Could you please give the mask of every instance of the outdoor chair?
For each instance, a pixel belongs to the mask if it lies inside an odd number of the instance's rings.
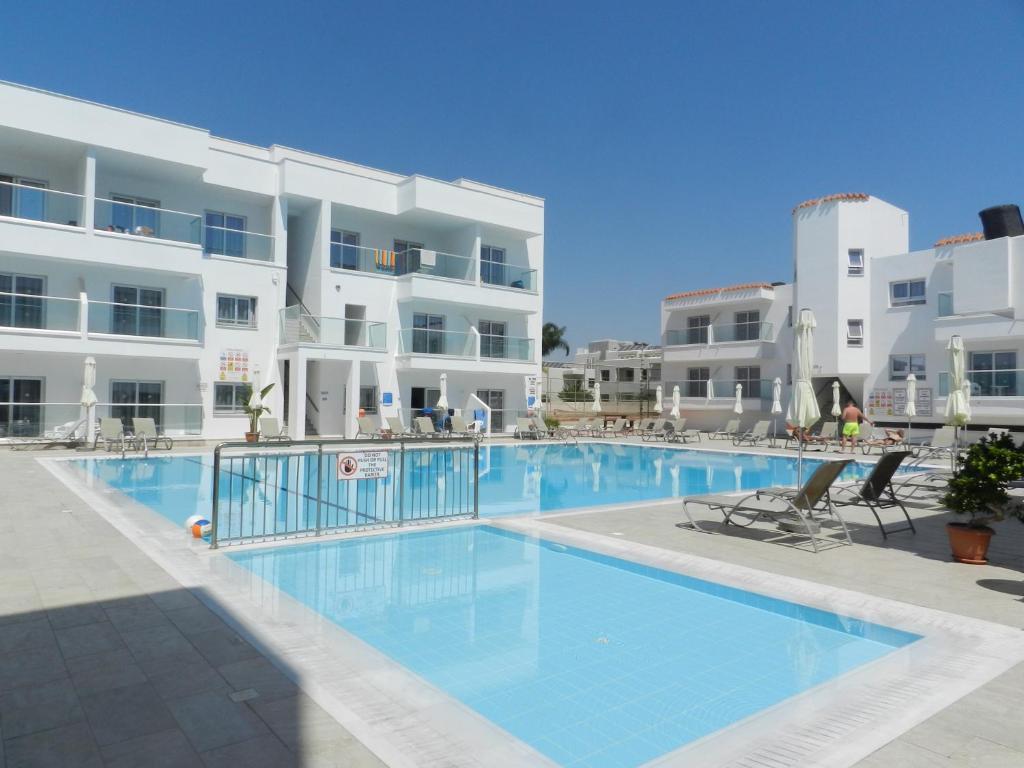
[[[102,441],[104,449],[109,452],[112,446],[124,452],[125,448],[129,443],[129,439],[125,433],[124,426],[120,418],[105,417],[100,420],[100,429],[95,439],[94,447]]]
[[[84,440],[88,441],[88,431],[85,426],[86,418],[81,418],[76,421],[70,421],[46,431],[40,436],[35,437],[15,438],[11,441],[12,451],[20,448],[39,447],[47,448],[57,446],[74,447]],[[79,438],[79,431],[83,434],[84,438]]]
[[[829,421],[824,423],[818,433],[814,434],[808,432],[808,430],[787,424],[786,428],[787,436],[784,448],[789,448],[791,443],[798,448],[802,442],[804,448],[814,447],[823,450],[828,450],[831,443],[836,441],[837,428],[835,421]]]
[[[599,433],[606,436],[611,435],[624,436],[627,430],[627,420],[624,418],[618,418],[611,425],[603,427]]]
[[[819,542],[836,543],[835,538],[821,534],[821,524],[815,515],[826,514],[840,523],[842,536],[846,544],[853,544],[845,522],[835,507],[830,492],[839,475],[852,461],[852,459],[822,462],[801,488],[765,488],[741,497],[718,494],[688,497],[683,500],[683,510],[693,530],[705,532],[697,523],[688,507],[692,504],[699,504],[723,513],[724,525],[734,524],[746,527],[762,519],[774,521],[780,531],[786,534],[805,536],[810,540],[815,553],[819,552]],[[736,516],[746,518],[746,522],[737,522]]]
[[[566,430],[574,437],[584,436],[593,434],[596,428],[596,419],[592,418],[584,418],[573,424],[567,425]]]
[[[653,418],[647,418],[639,421],[635,426],[633,432],[635,436],[640,436],[641,438],[653,430],[654,426],[658,420]]]
[[[518,417],[516,420],[516,427],[513,437],[520,439],[538,439],[539,436],[532,420],[524,417]]]
[[[766,420],[762,420],[755,423],[753,427],[748,431],[733,438],[733,444],[738,447],[744,445],[748,445],[754,447],[769,440],[768,432],[770,427],[770,422]]]
[[[873,429],[868,438],[861,440],[859,444],[863,454],[869,455],[873,449],[878,448],[881,453],[906,448],[906,443],[903,429],[893,428],[883,428],[881,429]]]
[[[648,430],[641,435],[643,441],[653,441],[661,439],[666,439],[671,430],[668,419],[657,419]]]
[[[428,416],[421,416],[414,419],[414,425],[417,435],[425,437],[438,437],[442,435],[437,429],[435,424],[432,418]]]
[[[264,417],[259,419],[260,429],[260,436],[267,441],[286,441],[290,440],[290,436],[285,432],[277,418],[271,417]]]
[[[915,464],[938,458],[950,458],[956,450],[956,429],[950,425],[936,428],[930,440],[909,446],[914,454]]]
[[[909,530],[916,535],[916,530],[904,504],[896,495],[892,482],[893,478],[902,462],[912,454],[908,451],[886,453],[880,458],[868,476],[859,487],[855,485],[845,485],[837,486],[833,495],[833,503],[838,506],[860,506],[869,508],[876,520],[883,539],[887,539],[889,534]],[[885,527],[878,512],[891,508],[899,508],[906,520],[906,524],[898,527]]]
[[[740,426],[741,420],[737,418],[728,420],[722,429],[709,432],[709,439],[733,439],[740,431]]]
[[[701,441],[701,436],[699,431],[694,429],[686,429],[687,419],[682,417],[681,419],[669,420],[666,427],[665,441],[670,442],[687,443],[692,440]]]
[[[473,430],[461,415],[456,414],[450,417],[450,434],[454,436],[465,437],[473,437],[478,439],[483,436],[480,432]]]
[[[147,447],[158,448],[162,441],[167,450],[173,449],[173,440],[159,431],[153,418],[139,417],[133,417],[133,424],[134,442],[136,448],[143,447]]]
[[[388,432],[394,437],[411,436],[415,434],[411,429],[407,429],[403,424],[400,417],[390,416],[385,418]]]
[[[548,438],[553,436],[553,430],[549,429],[543,417],[539,415],[533,415],[532,421],[539,437]]]
[[[384,437],[384,431],[375,424],[372,416],[362,416],[357,418],[357,429],[356,438],[363,436],[373,439],[378,439]]]

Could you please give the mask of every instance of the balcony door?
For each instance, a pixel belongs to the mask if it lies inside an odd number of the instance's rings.
[[[415,313],[413,317],[413,352],[421,354],[445,354],[445,316],[423,313]]]
[[[42,418],[42,400],[43,378],[19,378],[0,375],[0,437],[33,437],[41,434]]]
[[[478,398],[491,408],[491,431],[499,433],[504,432],[504,404],[505,390],[481,389],[476,392]]]
[[[497,321],[479,320],[479,327],[481,351],[481,357],[505,359],[507,355],[507,322]]]
[[[687,344],[707,344],[709,340],[708,329],[710,325],[710,315],[700,315],[698,316],[692,316],[687,318]]]
[[[246,220],[243,216],[214,211],[205,211],[205,251],[211,254],[245,258],[245,240]]]
[[[164,336],[164,290],[129,286],[114,285],[113,290],[113,300],[111,324],[111,333],[125,335],[160,337]]]
[[[45,282],[43,277],[9,274],[0,274],[0,326],[24,328],[44,328],[44,300],[33,296],[43,296],[45,291]]]
[[[0,175],[0,215],[40,221],[44,221],[46,217],[46,182],[9,175]]]
[[[159,201],[124,195],[111,195],[112,204],[111,209],[111,223],[115,231],[156,237],[160,237],[160,228]]]
[[[506,249],[484,245],[481,248],[481,260],[480,264],[481,276],[481,281],[486,284],[499,285],[507,285],[506,278]]]
[[[757,341],[760,337],[760,311],[744,311],[742,312],[736,312],[734,316],[735,324],[735,335],[734,340],[739,341]]]
[[[127,430],[132,428],[132,419],[136,417],[153,419],[158,427],[162,426],[164,421],[163,394],[163,382],[127,381],[111,381],[111,417],[120,419]]]

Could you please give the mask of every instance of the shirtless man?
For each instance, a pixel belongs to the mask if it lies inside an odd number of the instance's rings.
[[[862,420],[873,426],[873,422],[871,422],[855,404],[851,398],[847,403],[842,412],[843,429],[842,432],[840,453],[844,450],[849,439],[850,443],[850,453],[854,453],[856,448],[858,438],[860,433],[860,429],[859,425]]]

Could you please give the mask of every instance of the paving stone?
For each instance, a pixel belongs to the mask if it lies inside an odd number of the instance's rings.
[[[0,696],[0,721],[3,725],[3,737],[9,739],[84,720],[84,714],[80,706],[77,693],[70,680],[64,679],[40,685],[15,689]]]
[[[243,703],[235,703],[224,693],[208,692],[169,701],[168,705],[179,725],[196,749],[202,752],[267,734],[268,730],[264,723]]]
[[[295,695],[298,691],[296,684],[264,657],[256,657],[218,667],[218,671],[235,690],[255,689],[260,698],[267,700]]]
[[[232,630],[225,628],[191,635],[189,639],[206,659],[215,667],[255,657],[260,655],[256,649]]]
[[[187,590],[180,587],[155,592],[151,592],[150,597],[157,606],[162,610],[166,612],[173,610],[201,605],[198,599]]]
[[[190,768],[204,764],[181,730],[175,729],[127,740],[101,748],[107,768]]]
[[[201,754],[207,768],[237,768],[242,765],[248,768],[284,768],[298,764],[295,757],[274,736],[264,736],[215,749]]]
[[[204,605],[198,603],[194,605],[178,609],[166,611],[166,616],[187,636],[198,634],[215,630],[224,630],[228,629],[223,620]]]
[[[56,646],[50,647],[44,647],[7,654],[0,656],[0,692],[24,686],[39,685],[67,677],[67,672],[62,655]]]
[[[98,744],[104,746],[129,739],[176,728],[176,723],[166,705],[150,683],[136,685],[100,691],[80,697],[81,703]]]
[[[137,602],[133,604],[121,604],[105,608],[106,615],[112,624],[120,631],[126,631],[168,624],[168,619],[155,603],[146,598],[144,602]]]
[[[187,652],[141,661],[140,666],[163,699],[173,699],[205,692],[229,693],[232,686],[194,649],[190,648]]]
[[[98,654],[67,659],[66,664],[76,690],[81,695],[147,682],[147,678],[128,649],[122,649]]]
[[[185,636],[176,628],[172,625],[161,625],[153,627],[149,627],[121,632],[121,636],[132,653],[140,662],[189,652],[195,650],[193,646]]]
[[[4,741],[4,749],[7,768],[100,768],[104,765],[97,745],[89,728],[85,723],[76,723]]]
[[[97,623],[106,620],[106,615],[103,609],[98,603],[91,602],[78,605],[65,606],[46,611],[51,625],[54,629],[58,629],[85,624]]]
[[[114,626],[109,622],[104,621],[94,624],[89,624],[63,628],[54,632],[63,656],[67,659],[123,649],[125,645],[120,635]]]
[[[33,619],[33,620],[0,626],[0,654],[4,654],[49,645],[56,645],[50,622],[43,618]]]

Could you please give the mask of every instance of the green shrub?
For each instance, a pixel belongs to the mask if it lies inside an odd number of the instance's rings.
[[[1018,447],[1010,435],[1004,433],[996,437],[984,438],[960,454],[958,473],[949,481],[947,492],[943,499],[945,506],[954,513],[970,516],[966,525],[973,527],[985,527],[991,522],[1001,520],[1008,516],[1016,517],[1024,523],[1024,508],[1019,500],[1012,500],[1007,491],[1009,482],[1024,478],[1024,447]]]

